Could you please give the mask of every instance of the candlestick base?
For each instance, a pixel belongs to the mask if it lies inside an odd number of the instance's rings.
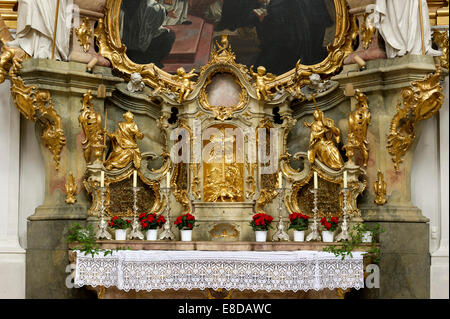
[[[166,222],[163,227],[163,231],[160,233],[159,238],[161,240],[174,240],[176,239],[174,234],[171,229],[170,212],[170,192],[171,188],[169,187],[163,187],[165,188],[161,188],[167,199],[166,214]]]
[[[135,220],[134,218],[132,225],[132,229],[129,235],[129,238],[132,239],[138,239],[142,240],[144,239],[144,235],[143,234],[139,229],[139,223],[136,218]]]
[[[350,190],[349,188],[344,188],[342,189],[343,195],[343,219],[341,227],[341,232],[336,236],[336,240],[337,242],[342,241],[347,241],[351,238],[350,237],[348,230],[348,222],[347,220],[348,216],[347,212],[348,210],[347,206],[348,202],[348,194]]]
[[[102,216],[100,223],[98,227],[99,228],[96,234],[96,238],[98,239],[102,239],[111,240],[112,238],[111,234],[109,233],[107,229],[108,227],[107,223]]]
[[[321,236],[319,232],[318,215],[318,190],[319,189],[315,188],[311,190],[310,190],[313,194],[313,201],[314,207],[312,210],[314,215],[313,219],[313,223],[311,227],[311,233],[306,237],[306,241],[321,241]]]

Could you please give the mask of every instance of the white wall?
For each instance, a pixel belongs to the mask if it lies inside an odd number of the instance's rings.
[[[8,79],[0,87],[0,195],[0,298],[25,298],[25,251],[19,244],[19,216],[18,212],[19,192],[20,122],[19,112],[12,106],[11,97],[9,91],[10,83]]]
[[[444,86],[445,101],[439,113],[433,117],[422,122],[422,131],[415,151],[411,175],[412,199],[413,204],[422,209],[422,214],[430,219],[430,242],[431,264],[430,294],[431,298],[449,298],[449,222],[448,215],[449,209],[448,202],[449,180],[448,170],[449,166],[449,159],[448,155],[449,149],[449,105],[449,80],[447,76]]]

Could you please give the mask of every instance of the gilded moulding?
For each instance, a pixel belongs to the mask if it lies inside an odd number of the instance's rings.
[[[76,198],[77,186],[72,172],[70,172],[67,178],[65,185],[66,197],[65,202],[68,204],[73,204],[76,202]]]
[[[377,197],[373,200],[378,205],[383,205],[387,202],[386,197],[386,193],[387,185],[384,179],[383,173],[379,169],[377,175],[377,179],[373,184],[374,189],[376,196]]]
[[[403,89],[401,93],[401,98],[398,102],[397,107],[397,112],[394,116],[391,122],[389,131],[387,147],[389,153],[392,157],[395,169],[398,173],[399,168],[399,164],[403,162],[403,157],[411,146],[415,138],[415,126],[421,121],[429,118],[439,111],[444,101],[443,89],[439,82],[441,77],[442,72],[441,68],[437,65],[437,71],[426,76],[424,80],[412,82],[411,87]]]
[[[75,29],[75,33],[81,46],[83,47],[84,52],[88,52],[90,48],[90,44],[93,33],[90,25],[89,18],[85,17],[83,20],[83,22],[79,27]]]
[[[108,0],[105,7],[105,19],[100,19],[95,32],[100,54],[111,61],[113,67],[128,79],[132,73],[141,73],[144,82],[156,90],[167,90],[173,92],[179,92],[183,85],[183,81],[160,69],[153,64],[142,65],[132,62],[128,57],[126,53],[126,46],[122,43],[119,29],[120,11],[122,0]],[[308,66],[299,64],[297,68],[286,73],[273,78],[266,82],[266,92],[275,91],[282,87],[297,90],[298,83],[307,83],[307,78],[312,73],[325,74],[332,74],[341,68],[345,57],[353,51],[352,45],[358,35],[358,28],[355,17],[349,15],[346,0],[334,0],[336,19],[336,31],[334,40],[332,44],[328,46],[328,56],[321,62],[317,64]],[[223,55],[226,52],[229,45],[225,38],[219,47],[211,53],[211,57]],[[214,58],[209,63],[217,63]],[[243,71],[248,72],[247,68],[243,66]]]
[[[441,67],[444,68],[448,70],[449,68],[449,43],[448,30],[434,30],[433,34],[433,38],[434,42],[438,45],[443,54],[439,58]]]
[[[348,144],[343,148],[346,150],[346,154],[349,160],[350,161],[354,162],[354,151],[358,148],[363,157],[363,165],[367,166],[369,155],[368,151],[367,132],[368,125],[370,124],[370,119],[371,115],[369,109],[367,101],[367,96],[358,89],[355,92],[355,98],[357,102],[355,111],[351,112],[349,116],[348,123],[349,127],[348,134]]]

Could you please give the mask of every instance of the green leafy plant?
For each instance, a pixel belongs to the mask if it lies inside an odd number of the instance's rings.
[[[362,239],[364,234],[363,233],[367,231],[371,232],[373,240],[363,256],[370,259],[370,263],[378,263],[380,259],[380,252],[379,248],[376,244],[375,240],[376,236],[385,231],[379,224],[372,226],[366,224],[362,224],[358,223],[353,226],[350,238],[350,240],[344,242],[338,246],[334,245],[324,248],[323,251],[333,253],[336,257],[341,256],[343,260],[348,256],[353,258],[352,253],[356,247],[363,245]]]
[[[308,229],[309,221],[309,216],[299,213],[293,212],[295,213],[290,214],[289,216],[290,224],[289,229],[293,229],[297,231],[303,231]]]
[[[89,225],[85,227],[80,226],[78,223],[74,223],[69,229],[69,233],[66,241],[70,244],[75,244],[73,248],[74,250],[78,250],[86,255],[91,254],[93,258],[97,254],[103,252],[104,256],[111,255],[114,250],[109,250],[101,249],[97,242],[97,240],[92,225]],[[126,248],[119,247],[114,251],[123,250]],[[126,249],[130,249],[129,247]]]

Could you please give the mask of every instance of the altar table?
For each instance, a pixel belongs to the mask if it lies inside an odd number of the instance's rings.
[[[329,289],[347,289],[352,288],[359,289],[364,287],[363,266],[363,252],[354,252],[352,258],[335,257],[333,254],[321,251],[210,251],[188,250],[183,251],[173,250],[119,250],[105,257],[102,253],[93,256],[78,252],[76,258],[75,283],[76,287],[88,286],[115,287],[120,290],[127,291],[145,291],[173,289],[214,289],[264,291],[302,291]]]

